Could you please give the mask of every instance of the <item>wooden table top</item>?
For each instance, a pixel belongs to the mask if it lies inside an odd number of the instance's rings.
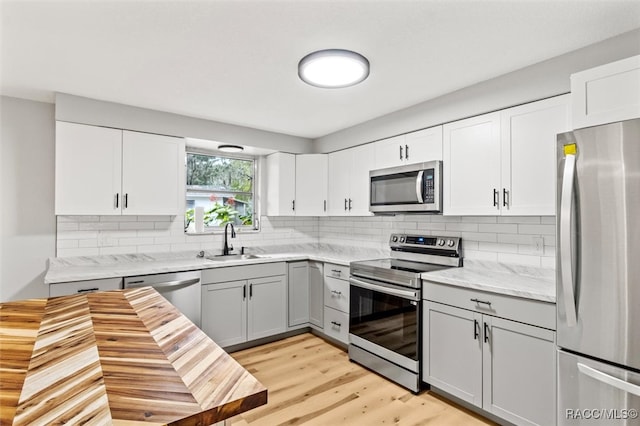
[[[0,425],[109,424],[126,426],[138,424],[209,425],[267,403],[267,389],[151,287],[42,299],[34,299],[0,304]]]

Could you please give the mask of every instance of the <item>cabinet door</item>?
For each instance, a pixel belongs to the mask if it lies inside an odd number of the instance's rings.
[[[122,131],[114,129],[56,121],[55,178],[55,215],[121,215],[121,179]]]
[[[246,297],[248,289],[246,281],[234,281],[225,283],[202,285],[202,330],[221,347],[247,342],[247,308]]]
[[[485,315],[483,319],[483,331],[489,331],[483,349],[483,409],[516,424],[523,425],[556,425],[556,364],[555,333],[549,330]]]
[[[296,162],[295,155],[291,154],[278,152],[267,156],[266,164],[267,168],[267,183],[266,216],[293,216],[295,213],[294,209],[295,189],[295,178]]]
[[[348,205],[349,215],[362,216],[369,216],[373,214],[369,211],[370,190],[369,172],[374,169],[375,151],[373,144],[365,144],[348,150],[350,157],[350,162],[346,169],[350,171],[349,184],[349,200],[352,202]]]
[[[326,214],[327,202],[327,154],[305,154],[303,155],[296,155],[295,192],[295,216],[323,216]]]
[[[423,327],[423,366],[422,379],[426,382],[476,406],[482,407],[482,345],[481,314],[433,302],[423,301],[424,306]]]
[[[182,214],[185,208],[184,189],[184,179],[185,147],[183,139],[159,135],[136,132],[123,131],[123,147],[122,174],[124,199],[123,204],[123,214],[132,215],[175,215]]]
[[[248,340],[252,340],[277,334],[286,331],[287,325],[287,298],[286,275],[269,277],[249,280],[248,323]]]
[[[437,126],[414,132],[405,135],[405,162],[409,164],[437,160],[442,160],[442,126]]]
[[[444,215],[497,215],[500,211],[500,143],[500,113],[496,112],[451,123],[444,126],[443,159],[444,181],[443,188],[444,192],[443,196],[444,202],[443,211]]]
[[[323,263],[319,262],[309,262],[309,321],[311,324],[321,328],[323,327],[324,295],[324,288]]]
[[[351,151],[349,149],[330,153],[328,157],[328,216],[344,216],[348,215],[348,201],[350,190],[350,181],[351,175],[350,168],[352,167],[351,158]]]
[[[302,262],[293,262],[288,264],[288,325],[291,327],[309,322],[309,264],[306,260]]]
[[[375,157],[375,169],[387,168],[397,166],[404,164],[405,154],[405,135],[401,135],[382,140],[374,143]]]
[[[502,135],[502,174],[501,215],[555,215],[556,159],[556,135],[570,130],[569,94],[504,110],[501,117]]]

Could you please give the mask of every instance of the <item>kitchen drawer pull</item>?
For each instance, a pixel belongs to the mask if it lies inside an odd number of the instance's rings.
[[[99,291],[99,288],[96,287],[96,288],[79,289],[78,288],[77,293],[87,293],[92,292]]]
[[[332,269],[331,272],[338,275],[341,275],[341,271],[340,270]]]
[[[489,306],[491,306],[491,302],[490,301],[486,301],[480,300],[476,298],[473,298],[469,300],[478,304],[485,304]]]
[[[333,290],[331,290],[331,293],[339,296],[342,294],[341,291]]]
[[[335,321],[331,321],[331,325],[332,324],[337,327],[341,327],[341,323],[339,323]]]

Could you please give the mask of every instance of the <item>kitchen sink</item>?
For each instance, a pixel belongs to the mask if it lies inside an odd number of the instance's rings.
[[[261,256],[253,254],[231,254],[229,255],[223,255],[207,256],[206,259],[214,261],[222,261],[247,260],[264,258],[268,256]]]

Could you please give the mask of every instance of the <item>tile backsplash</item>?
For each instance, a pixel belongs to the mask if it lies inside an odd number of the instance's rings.
[[[432,215],[398,215],[393,216],[345,217],[261,217],[261,230],[257,232],[238,232],[237,238],[230,241],[239,253],[240,247],[322,243],[386,249],[390,233],[415,233],[463,237],[464,258],[497,261],[504,263],[521,264],[551,268],[555,268],[555,216],[501,217],[489,216],[467,217]],[[185,235],[183,231],[183,218],[179,216],[57,216],[57,257],[196,250],[222,251],[223,239],[222,234],[196,235]]]

